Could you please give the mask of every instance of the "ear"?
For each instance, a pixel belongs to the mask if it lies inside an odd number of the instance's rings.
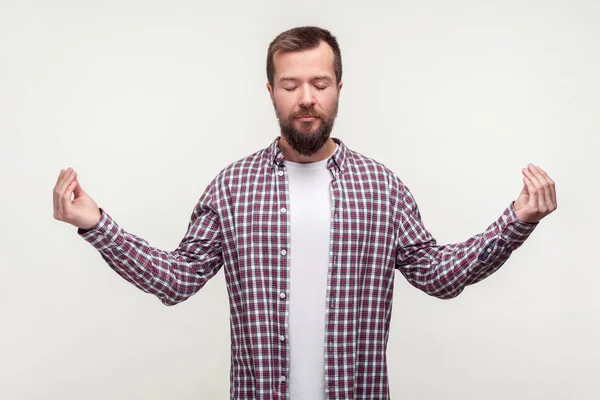
[[[338,85],[338,101],[339,99],[339,98],[343,84],[343,81],[340,81]]]
[[[271,99],[272,103],[274,103],[274,98],[273,89],[270,83],[268,81],[266,84],[267,89],[269,93],[269,95]]]

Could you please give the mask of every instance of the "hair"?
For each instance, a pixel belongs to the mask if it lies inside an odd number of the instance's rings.
[[[276,51],[288,52],[307,50],[317,48],[322,40],[330,46],[333,51],[334,55],[333,65],[336,78],[336,83],[340,83],[342,76],[342,62],[340,49],[336,38],[327,30],[318,27],[310,26],[296,27],[281,33],[270,43],[268,50],[266,68],[268,82],[273,86],[275,73],[274,66],[273,57]]]

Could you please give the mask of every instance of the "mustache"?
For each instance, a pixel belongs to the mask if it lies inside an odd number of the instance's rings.
[[[291,116],[293,118],[310,117],[314,117],[322,119],[324,116],[316,111],[314,110],[312,111],[308,111],[300,112],[296,113]]]

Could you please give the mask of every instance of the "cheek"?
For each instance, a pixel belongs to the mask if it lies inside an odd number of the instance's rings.
[[[327,98],[325,101],[320,104],[320,105],[327,114],[331,114],[334,110],[336,106],[337,100],[336,98],[330,99],[332,98]]]
[[[323,93],[322,96],[319,96],[319,104],[323,107],[329,109],[333,109],[338,99],[337,93],[328,91],[327,93]]]
[[[288,96],[276,96],[275,99],[276,107],[280,114],[286,115],[290,113],[290,112],[293,108],[294,103],[292,99]]]

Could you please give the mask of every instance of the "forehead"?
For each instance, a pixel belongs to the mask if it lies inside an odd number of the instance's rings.
[[[328,75],[332,78],[336,78],[333,65],[334,56],[333,51],[330,46],[323,41],[321,41],[320,45],[313,49],[298,51],[290,51],[286,52],[278,51],[273,55],[274,71],[274,80],[276,81],[282,77],[292,77],[300,79],[309,79],[314,76],[319,75]]]

